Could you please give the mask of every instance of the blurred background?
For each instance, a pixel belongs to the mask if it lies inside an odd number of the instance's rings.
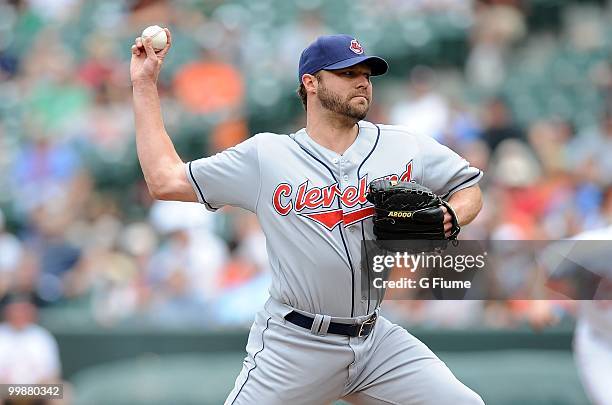
[[[166,127],[184,161],[216,153],[260,132],[292,133],[305,125],[305,117],[297,94],[297,63],[301,50],[319,34],[346,33],[357,37],[369,53],[385,57],[391,65],[388,75],[373,80],[375,99],[368,121],[405,125],[410,131],[435,137],[483,170],[484,210],[461,234],[465,239],[560,239],[610,224],[612,215],[612,4],[603,0],[409,0],[288,0],[140,0],[128,1],[42,0],[0,0],[0,296],[4,303],[0,337],[0,383],[33,383],[60,380],[66,382],[66,403],[222,403],[242,365],[248,327],[266,299],[269,276],[264,237],[252,214],[231,208],[212,215],[198,204],[155,202],[149,197],[136,157],[129,74],[130,46],[145,26],[156,24],[172,29],[173,45],[158,82]],[[574,308],[570,302],[556,302],[552,308],[559,323],[553,328],[535,332],[529,325],[539,315],[527,301],[388,302],[383,313],[422,339],[447,362],[459,377],[492,404],[588,404],[570,354]],[[30,340],[13,334],[27,329]]]

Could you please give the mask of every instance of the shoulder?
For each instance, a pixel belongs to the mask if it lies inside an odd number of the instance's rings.
[[[278,134],[265,132],[263,133],[258,133],[250,137],[236,145],[225,150],[228,151],[234,151],[242,153],[257,153],[261,150],[265,150],[276,145],[281,145],[284,143],[288,143],[291,141],[289,137],[290,136]]]
[[[379,128],[381,136],[385,136],[383,139],[396,141],[401,142],[416,142],[420,143],[429,141],[428,139],[433,141],[433,138],[411,132],[407,127],[400,125],[375,124],[367,123]]]
[[[281,134],[269,132],[262,132],[254,135],[250,138],[256,140],[259,142],[263,142],[267,141],[272,142],[282,142],[289,141],[291,140],[289,135],[285,134]]]
[[[285,145],[290,145],[294,143],[291,135],[274,133],[268,132],[261,132],[263,133],[258,133],[251,137],[250,140],[259,146],[263,145],[270,146],[276,145],[280,146]]]
[[[38,325],[30,325],[27,330],[27,335],[32,338],[42,343],[54,345],[55,343],[55,339],[49,331],[42,327]]]
[[[302,130],[295,133],[289,134],[281,134],[268,132],[258,133],[252,137],[256,143],[260,154],[264,153],[268,156],[279,156],[280,153],[286,153],[290,151],[299,149],[298,140],[306,132]]]

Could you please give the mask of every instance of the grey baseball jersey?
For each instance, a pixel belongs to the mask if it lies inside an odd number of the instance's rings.
[[[380,303],[369,297],[361,296],[359,264],[361,240],[374,238],[372,230],[373,207],[365,198],[367,185],[374,179],[388,177],[403,180],[413,180],[428,187],[444,198],[461,189],[477,184],[483,173],[451,150],[429,137],[410,134],[400,127],[374,124],[361,120],[357,138],[344,154],[340,155],[314,142],[304,129],[289,135],[261,133],[236,146],[216,155],[186,164],[186,171],[200,202],[213,211],[226,205],[238,206],[256,213],[267,239],[267,245],[273,276],[270,295],[279,301],[305,312],[340,317],[353,317],[372,313]]]
[[[482,400],[454,377],[450,371],[426,346],[400,327],[380,316],[368,338],[326,334],[329,322],[361,324],[381,303],[360,294],[360,248],[362,239],[373,239],[372,226],[373,207],[365,198],[368,182],[381,177],[417,181],[445,197],[478,181],[483,174],[453,152],[430,138],[412,135],[397,127],[377,125],[362,121],[355,141],[342,156],[315,143],[304,130],[288,135],[262,133],[217,155],[188,163],[186,172],[201,202],[213,211],[226,204],[242,207],[256,213],[267,239],[267,247],[273,275],[268,304],[258,313],[250,333],[244,365],[225,404],[300,404],[327,403],[341,397],[365,403],[431,404],[448,403],[482,405]],[[302,311],[316,320],[310,331],[287,322],[284,317],[293,310]]]

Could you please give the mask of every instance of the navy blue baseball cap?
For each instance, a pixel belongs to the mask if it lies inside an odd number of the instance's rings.
[[[368,64],[372,70],[372,75],[381,75],[387,72],[388,68],[387,62],[382,58],[375,56],[367,56],[364,49],[361,45],[355,38],[348,35],[334,35],[320,36],[302,52],[299,63],[299,75],[298,80],[301,84],[303,74],[313,74],[321,70],[332,70],[346,68],[364,62]]]

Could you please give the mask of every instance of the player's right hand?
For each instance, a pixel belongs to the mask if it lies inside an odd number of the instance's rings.
[[[170,31],[164,27],[167,37],[167,42],[165,47],[156,53],[153,48],[150,37],[143,40],[141,37],[136,38],[134,44],[131,48],[132,56],[130,66],[130,75],[132,84],[139,82],[145,82],[156,83],[164,60],[172,44],[172,39]]]

